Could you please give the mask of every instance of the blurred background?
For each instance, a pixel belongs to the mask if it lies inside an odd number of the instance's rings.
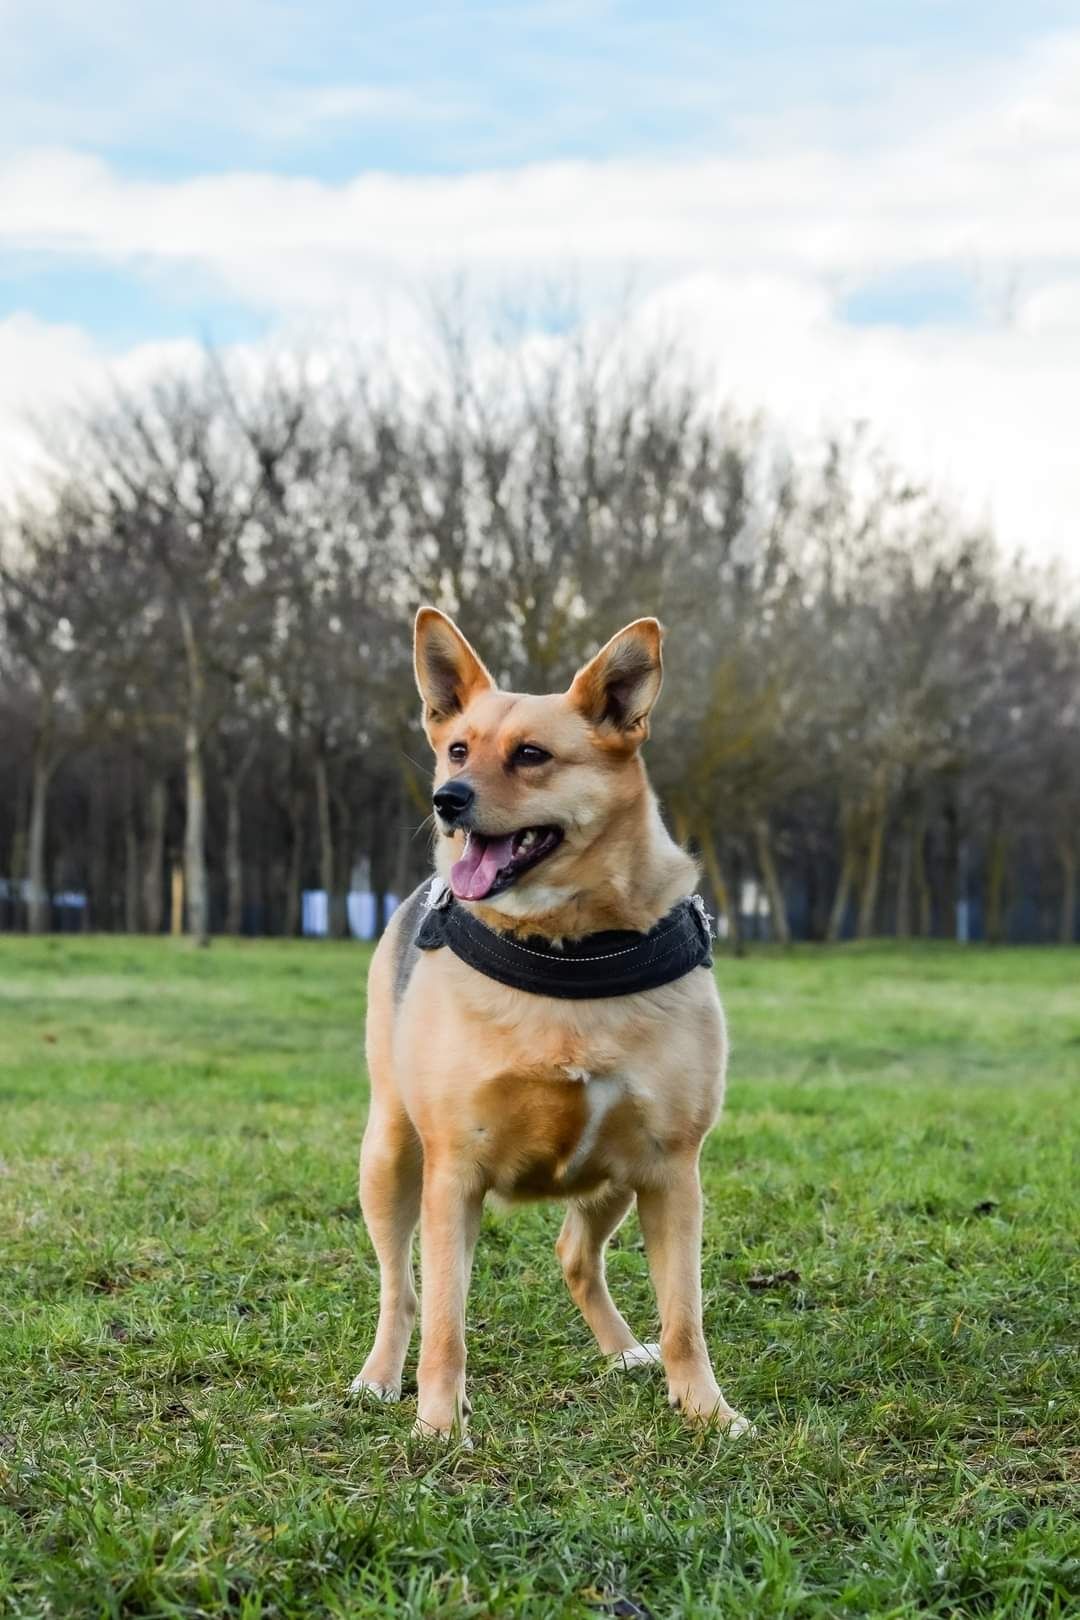
[[[728,942],[882,936],[1031,941],[1076,939],[1080,848],[1080,451],[1080,28],[1066,5],[755,6],[579,4],[396,6],[193,4],[174,14],[113,0],[84,7],[6,6],[0,141],[0,928],[371,936],[429,866],[429,768],[409,662],[411,614],[425,600],[451,611],[506,685],[554,690],[625,620],[656,612],[668,626],[667,679],[647,759],[673,828],[701,857],[704,885]]]

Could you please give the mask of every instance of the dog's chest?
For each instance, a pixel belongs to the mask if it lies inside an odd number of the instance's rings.
[[[485,1167],[495,1189],[507,1197],[558,1196],[587,1191],[619,1173],[640,1150],[640,1118],[626,1079],[617,1073],[597,1074],[572,1065],[553,1069],[550,1076],[536,1073],[500,1077],[476,1100],[485,1119],[478,1129]]]
[[[565,1182],[572,1182],[576,1176],[586,1172],[597,1149],[603,1145],[605,1123],[627,1096],[626,1083],[622,1077],[616,1074],[595,1076],[582,1069],[568,1070],[570,1083],[580,1087],[583,1108],[580,1112],[580,1130],[570,1152],[557,1164],[557,1175]]]
[[[723,1023],[715,991],[702,974],[644,996],[560,1003],[503,987],[441,952],[421,963],[409,991],[419,1016],[400,1021],[398,1055],[407,1105],[423,1140],[452,1151],[484,1185],[511,1197],[560,1197],[585,1193],[609,1181],[625,1186],[641,1186],[663,1171],[664,1160],[673,1152],[698,1143],[717,1114],[722,1093]]]

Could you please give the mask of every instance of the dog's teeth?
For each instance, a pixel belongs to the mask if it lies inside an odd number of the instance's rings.
[[[520,848],[523,850],[528,849],[536,841],[536,834],[534,830],[530,829],[524,832],[520,839]]]

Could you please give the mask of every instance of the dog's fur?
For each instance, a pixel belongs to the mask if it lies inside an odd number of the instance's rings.
[[[447,950],[420,953],[410,943],[422,897],[420,890],[396,914],[374,956],[370,974],[367,1046],[373,1101],[361,1153],[360,1196],[382,1277],[376,1340],[353,1389],[396,1400],[416,1310],[411,1261],[412,1231],[421,1222],[422,1318],[417,1427],[422,1432],[463,1435],[467,1414],[464,1323],[469,1274],[485,1196],[564,1198],[569,1208],[556,1247],[571,1294],[613,1366],[663,1360],[671,1401],[696,1421],[715,1421],[735,1433],[746,1427],[717,1386],[701,1327],[699,1150],[722,1105],[726,1051],[724,1018],[711,972],[701,970],[645,993],[592,1000],[557,1000],[508,988],[476,972]],[[501,692],[455,624],[433,608],[416,616],[415,664],[426,732],[437,757],[436,784],[459,778],[476,792],[467,820],[480,834],[498,835],[538,826],[562,829],[560,846],[501,893],[468,904],[489,927],[558,941],[608,929],[647,930],[695,887],[696,866],[666,833],[639,755],[662,679],[659,624],[644,618],[619,631],[560,695],[534,696]],[[660,1346],[642,1345],[610,1299],[603,1250],[635,1199],[661,1312]],[[465,843],[465,832],[441,822],[436,864],[443,878]],[[525,742],[546,751],[547,760],[516,754]]]

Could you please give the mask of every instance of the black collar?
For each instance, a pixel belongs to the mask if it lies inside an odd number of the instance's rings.
[[[557,948],[543,938],[531,937],[525,941],[489,928],[457,901],[438,878],[432,883],[414,940],[421,950],[447,948],[476,970],[505,985],[534,994],[567,999],[592,999],[634,994],[670,983],[699,967],[711,967],[711,920],[698,896],[678,902],[647,934],[633,931],[600,931]]]

